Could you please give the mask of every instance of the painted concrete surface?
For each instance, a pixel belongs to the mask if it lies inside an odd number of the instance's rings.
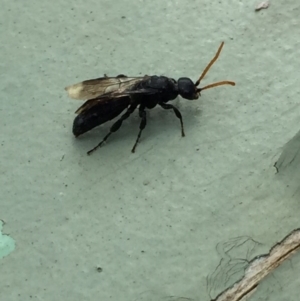
[[[291,197],[296,197],[294,198],[300,199],[300,172],[299,174],[300,166],[300,130],[284,147],[282,153],[277,162],[276,160],[275,166],[277,170],[278,174],[277,176],[278,180],[284,182],[289,192]]]
[[[3,233],[2,234],[3,228],[2,230],[4,222],[0,220],[0,259],[10,254],[15,248],[15,241],[10,236]]]
[[[214,271],[220,260],[216,245],[234,237],[249,236],[262,243],[255,250],[255,255],[265,251],[299,225],[299,194],[295,183],[289,186],[289,179],[300,170],[296,168],[285,177],[276,172],[274,164],[284,152],[285,146],[299,131],[300,97],[299,21],[300,3],[294,0],[272,2],[269,8],[255,13],[255,1],[157,1],[114,1],[104,0],[54,1],[7,1],[1,3],[0,18],[0,64],[1,134],[0,181],[1,185],[0,216],[6,222],[4,234],[9,233],[19,247],[0,260],[0,301],[49,300],[164,300],[172,296],[185,297],[197,300],[210,300],[205,278]],[[101,76],[105,73],[112,76],[122,73],[132,76],[148,74],[162,74],[176,78],[187,76],[196,80],[216,51],[222,40],[226,42],[219,59],[204,79],[202,85],[224,79],[237,81],[235,87],[221,87],[203,92],[199,101],[189,101],[179,98],[172,103],[180,109],[184,119],[186,137],[181,139],[179,123],[174,114],[157,108],[148,113],[148,124],[135,154],[129,153],[138,132],[139,118],[137,113],[127,120],[120,131],[111,136],[107,144],[90,157],[85,154],[108,132],[110,124],[106,124],[77,140],[72,137],[71,129],[75,111],[83,102],[68,99],[64,87],[82,80]],[[251,300],[294,300],[298,296],[300,260],[297,254],[291,261],[283,266],[259,288]],[[214,290],[217,294],[225,283],[217,283]]]

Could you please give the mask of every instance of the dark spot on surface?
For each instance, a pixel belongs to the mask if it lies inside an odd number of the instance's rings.
[[[97,272],[99,272],[99,273],[103,271],[104,270],[100,267],[96,267]]]

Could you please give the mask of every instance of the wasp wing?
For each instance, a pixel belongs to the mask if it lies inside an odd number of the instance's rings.
[[[155,90],[147,89],[139,89],[141,90],[133,91],[118,92],[116,91],[107,93],[95,98],[87,100],[84,104],[77,109],[75,113],[80,114],[85,112],[95,106],[97,106],[103,104],[112,103],[112,107],[120,98],[125,98],[129,99],[129,101],[128,106],[131,102],[131,100],[130,96],[140,94],[147,95],[156,93],[156,91]]]
[[[81,99],[85,100],[87,99],[96,98],[104,94],[107,94],[111,92],[117,91],[124,91],[131,88],[134,85],[140,81],[144,80],[148,76],[140,77],[129,77],[122,75],[115,77],[102,77],[100,78],[87,80],[67,87],[65,89],[68,93],[69,97],[76,99]]]
[[[119,101],[120,98],[126,98],[129,100],[128,105],[131,103],[131,96],[140,94],[147,95],[157,93],[157,90],[148,88],[144,89],[142,88],[134,89],[134,85],[141,82],[147,78],[144,77],[142,78],[137,79],[139,80],[132,80],[131,79],[130,84],[122,84],[120,88],[112,91],[107,92],[97,97],[87,100],[82,106],[77,109],[76,114],[80,114],[85,112],[91,109],[92,107],[97,106],[101,107],[101,104],[108,103],[108,102],[112,104]]]

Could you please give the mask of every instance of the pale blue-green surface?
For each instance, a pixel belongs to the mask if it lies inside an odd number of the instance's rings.
[[[0,259],[1,259],[11,253],[15,248],[15,243],[14,239],[9,236],[10,235],[6,235],[2,232],[3,224],[3,223],[0,219]]]
[[[286,143],[299,132],[300,98],[300,29],[300,1],[272,1],[269,9],[254,13],[255,1],[151,0],[83,0],[73,1],[3,0],[0,9],[0,124],[1,132],[0,181],[1,185],[0,218],[6,221],[5,230],[16,241],[18,248],[0,261],[0,300],[86,301],[101,300],[125,301],[144,300],[164,300],[168,296],[179,296],[201,301],[209,300],[205,276],[212,274],[219,262],[216,245],[237,236],[250,236],[264,245],[257,247],[254,255],[265,251],[299,225],[300,203],[296,184],[289,185],[289,179],[299,178],[297,168],[285,169],[286,178],[277,173],[273,166],[280,156]],[[91,156],[85,154],[107,133],[110,124],[106,124],[77,140],[73,138],[71,131],[75,111],[83,102],[68,98],[63,87],[82,80],[101,76],[105,73],[112,76],[122,73],[132,76],[148,74],[161,74],[174,77],[189,76],[195,81],[215,53],[221,41],[226,41],[221,56],[204,79],[202,85],[224,79],[236,81],[236,86],[221,87],[203,92],[199,101],[189,101],[179,98],[173,102],[180,110],[184,119],[186,138],[180,138],[180,125],[174,114],[157,108],[148,113],[148,124],[135,154],[129,153],[138,133],[139,119],[137,112],[125,122],[121,130],[110,137],[107,144]],[[284,264],[273,277],[269,277],[251,298],[255,300],[298,300],[300,284],[300,260],[297,254],[291,261]],[[212,298],[224,287],[224,283],[216,283]]]

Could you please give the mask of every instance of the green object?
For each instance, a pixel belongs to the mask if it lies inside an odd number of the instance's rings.
[[[3,223],[0,219],[0,259],[6,256],[12,252],[15,248],[15,241],[10,236],[2,234],[2,229]]]

